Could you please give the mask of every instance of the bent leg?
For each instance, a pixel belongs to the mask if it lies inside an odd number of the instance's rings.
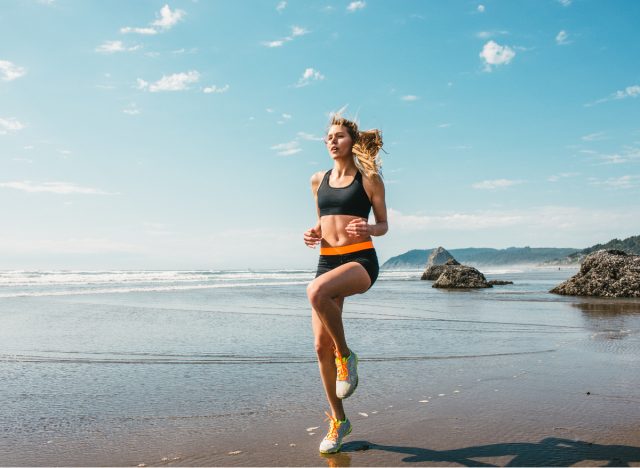
[[[312,324],[315,341],[315,346],[318,362],[320,374],[325,392],[332,412],[332,416],[339,420],[343,420],[345,416],[342,400],[336,396],[336,380],[337,374],[334,355],[334,343],[332,337],[327,331],[315,310],[312,313]],[[344,298],[337,298],[335,301],[341,311],[342,309]]]
[[[342,311],[336,302],[336,298],[341,298],[365,292],[371,284],[371,279],[363,266],[355,262],[349,262],[319,276],[312,281],[307,288],[308,297],[315,313],[330,336],[338,352],[344,356],[348,356],[349,350],[346,342],[342,320]]]

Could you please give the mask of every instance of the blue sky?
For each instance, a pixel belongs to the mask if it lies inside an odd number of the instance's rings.
[[[462,1],[171,1],[1,0],[0,13],[0,269],[136,269],[314,268],[317,252],[304,247],[301,233],[316,222],[309,181],[312,172],[330,169],[332,161],[320,141],[330,113],[342,107],[365,128],[382,128],[387,152],[384,163],[390,233],[374,240],[382,260],[418,247],[580,247],[640,233],[640,27],[640,2],[575,0]]]

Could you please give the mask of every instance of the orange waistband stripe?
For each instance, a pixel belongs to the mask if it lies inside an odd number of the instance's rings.
[[[374,248],[372,240],[364,242],[342,246],[334,247],[321,247],[320,251],[320,255],[342,255],[359,251]]]

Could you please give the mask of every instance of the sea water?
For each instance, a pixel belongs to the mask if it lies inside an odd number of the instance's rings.
[[[264,271],[0,271],[0,460],[5,464],[114,462],[114,452],[134,454],[147,444],[162,445],[168,434],[240,431],[253,418],[267,418],[325,405],[317,370],[306,289],[315,272],[303,270]],[[605,351],[613,363],[637,370],[640,345],[640,300],[603,300],[557,296],[547,291],[576,272],[572,269],[511,268],[485,271],[489,279],[511,279],[515,284],[486,289],[459,291],[434,289],[431,282],[419,280],[421,271],[383,271],[371,291],[346,299],[343,315],[349,346],[358,352],[363,372],[376,373],[377,385],[362,386],[360,396],[377,401],[386,398],[400,379],[422,379],[410,369],[436,374],[454,368],[470,376],[481,362],[485,373],[521,356],[539,356],[540,361],[559,349]]]

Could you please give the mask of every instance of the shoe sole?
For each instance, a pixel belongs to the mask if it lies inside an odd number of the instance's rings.
[[[339,452],[341,449],[343,444],[341,442],[340,444],[335,450],[331,451],[324,451],[320,450],[320,453],[323,454],[333,454]],[[352,431],[352,427],[350,427],[348,431],[343,437],[343,439],[350,435],[351,431]]]

